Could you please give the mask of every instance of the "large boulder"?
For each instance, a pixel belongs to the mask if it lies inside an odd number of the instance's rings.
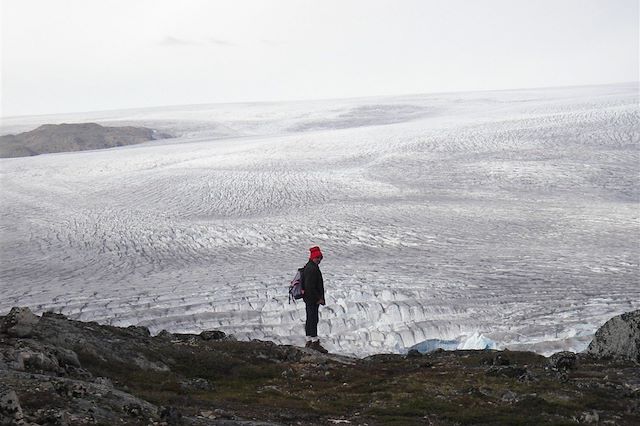
[[[3,385],[0,385],[0,424],[5,425],[25,425],[23,412],[16,394],[13,390]]]
[[[640,310],[635,310],[615,317],[606,322],[595,334],[594,338],[587,349],[587,353],[597,358],[615,358],[633,360],[640,362]]]
[[[548,364],[552,369],[557,370],[567,370],[576,368],[577,362],[577,357],[575,353],[567,351],[563,351],[554,354],[548,359]]]
[[[40,318],[31,312],[29,308],[25,307],[14,307],[4,319],[4,320],[0,325],[0,331],[14,337],[18,337],[22,338],[31,336],[34,328],[39,322]]]

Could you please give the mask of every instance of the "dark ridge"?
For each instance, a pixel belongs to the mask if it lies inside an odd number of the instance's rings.
[[[84,123],[68,124],[64,123],[59,125],[45,124],[34,130],[14,135],[8,135],[0,136],[0,158],[9,158],[31,156],[48,153],[67,152],[102,149],[137,144],[153,140],[173,137],[149,128],[128,126],[122,127],[107,127],[94,123]]]
[[[7,316],[0,318],[0,424],[81,425],[90,424],[117,425],[322,425],[331,424],[378,425],[395,424],[410,425],[513,424],[524,425],[589,423],[593,424],[640,425],[640,370],[636,361],[618,357],[603,358],[563,351],[548,358],[529,352],[481,350],[449,351],[439,350],[426,355],[414,350],[405,355],[381,354],[361,359],[318,353],[311,349],[279,345],[263,341],[239,342],[219,331],[206,331],[197,335],[162,332],[153,337],[145,327],[133,326],[122,328],[70,320],[61,314],[47,313],[37,317],[27,308],[13,308]]]

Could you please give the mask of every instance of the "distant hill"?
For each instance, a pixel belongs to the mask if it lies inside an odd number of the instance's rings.
[[[59,125],[45,124],[34,130],[14,135],[0,136],[0,158],[7,158],[31,156],[48,153],[79,151],[101,149],[142,143],[152,140],[168,138],[172,136],[144,127],[105,127],[95,123],[86,123],[68,124],[64,123]]]

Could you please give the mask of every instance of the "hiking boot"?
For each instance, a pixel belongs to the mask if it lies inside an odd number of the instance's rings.
[[[309,347],[319,352],[324,354],[328,353],[328,350],[321,346],[319,341],[314,341]]]

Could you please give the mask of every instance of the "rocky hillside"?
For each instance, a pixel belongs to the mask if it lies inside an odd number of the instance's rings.
[[[78,151],[100,149],[136,144],[152,140],[167,138],[171,136],[145,127],[106,127],[93,123],[80,123],[76,124],[43,125],[34,130],[16,135],[8,135],[0,136],[0,158],[6,158],[30,156],[47,153]]]
[[[25,308],[15,308],[5,317],[0,317],[0,424],[76,425],[92,424],[113,425],[303,425],[352,424],[356,425],[411,424],[451,425],[456,424],[640,424],[640,370],[637,361],[621,357],[602,360],[591,355],[563,352],[547,358],[528,352],[494,351],[439,351],[424,355],[414,350],[406,355],[378,355],[362,359],[320,354],[311,350],[259,341],[239,342],[217,331],[209,331],[196,335],[161,333],[153,338],[145,327],[123,328],[73,321],[57,314],[45,313],[39,318]]]

